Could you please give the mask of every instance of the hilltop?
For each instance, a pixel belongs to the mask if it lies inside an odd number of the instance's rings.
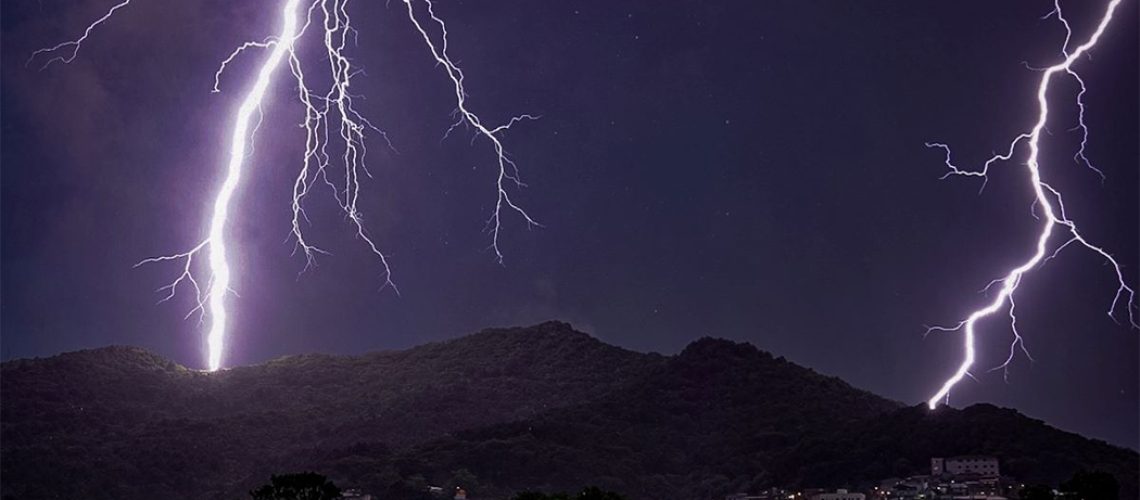
[[[18,498],[237,498],[275,472],[310,469],[329,475],[336,483],[403,499],[422,494],[424,485],[460,481],[480,498],[499,498],[523,489],[573,490],[588,483],[623,492],[634,498],[721,498],[725,493],[774,486],[844,486],[888,476],[923,472],[930,456],[980,452],[1000,457],[1006,470],[1028,481],[1057,481],[1083,467],[1111,471],[1121,481],[1123,498],[1136,498],[1137,453],[1061,431],[1010,410],[981,405],[962,410],[907,407],[741,343],[704,337],[674,356],[639,353],[607,345],[563,323],[551,322],[525,328],[491,329],[454,340],[359,356],[303,355],[209,374],[190,370],[138,348],[112,347],[64,354],[44,359],[10,361],[0,366],[0,475],[0,493]]]

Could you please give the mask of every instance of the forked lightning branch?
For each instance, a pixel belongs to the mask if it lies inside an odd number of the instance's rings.
[[[1066,211],[1061,192],[1045,180],[1042,173],[1041,140],[1046,131],[1050,113],[1049,96],[1051,85],[1056,79],[1066,77],[1075,79],[1081,89],[1068,103],[1079,110],[1077,128],[1081,134],[1080,147],[1073,157],[1050,161],[1055,164],[1074,163],[1082,164],[1104,178],[1104,174],[1092,165],[1085,153],[1089,131],[1084,121],[1086,85],[1074,68],[1100,40],[1109,26],[1122,0],[1113,0],[1108,3],[1091,34],[1084,43],[1071,48],[1072,29],[1056,0],[1052,11],[1045,17],[1054,17],[1063,25],[1066,36],[1060,48],[1061,61],[1043,70],[1036,92],[1037,115],[1030,128],[1010,141],[1006,152],[992,157],[977,170],[961,169],[952,162],[950,147],[941,143],[928,143],[927,147],[940,149],[945,152],[946,178],[952,176],[975,176],[985,180],[990,168],[1002,162],[1024,161],[1025,176],[1035,195],[1033,210],[1041,225],[1029,257],[986,286],[987,291],[997,285],[998,291],[986,305],[969,313],[964,320],[951,327],[932,327],[927,330],[963,333],[963,358],[957,368],[928,401],[931,410],[948,397],[951,390],[968,375],[976,360],[976,331],[978,321],[1003,311],[1007,314],[1013,338],[1005,362],[994,368],[1006,370],[1019,350],[1029,356],[1017,324],[1015,292],[1030,272],[1037,270],[1071,246],[1087,249],[1103,258],[1115,274],[1118,286],[1106,314],[1113,319],[1121,317],[1137,329],[1135,291],[1126,282],[1120,263],[1103,248],[1085,238],[1074,220]],[[1025,157],[1017,156],[1024,151]]]
[[[232,131],[204,238],[185,252],[145,259],[138,264],[178,262],[181,270],[172,282],[159,290],[165,294],[160,301],[170,300],[181,288],[191,288],[197,305],[187,316],[197,313],[209,323],[206,344],[208,370],[214,371],[222,367],[229,327],[227,301],[235,271],[228,256],[227,226],[234,197],[240,195],[243,170],[248,167],[263,107],[272,99],[266,94],[274,78],[284,74],[279,66],[286,65],[296,83],[296,97],[304,108],[305,149],[293,187],[291,233],[298,252],[304,255],[306,270],[318,255],[328,253],[307,238],[304,229],[308,223],[304,202],[315,189],[327,189],[351,223],[355,234],[379,260],[383,286],[397,292],[388,258],[366,228],[359,207],[362,178],[368,178],[366,136],[378,135],[387,143],[386,134],[356,110],[350,85],[361,70],[352,65],[347,53],[358,35],[348,11],[349,0],[283,0],[280,11],[280,31],[269,37],[244,43],[223,59],[213,78],[213,91],[220,91],[226,68],[248,51],[263,50],[260,65],[230,123]],[[499,136],[519,121],[538,118],[531,115],[517,115],[502,125],[487,125],[469,107],[463,72],[448,53],[448,29],[430,0],[403,0],[408,19],[422,39],[429,54],[453,84],[457,121],[451,128],[466,126],[491,144],[497,169],[493,181],[495,203],[486,225],[495,259],[501,263],[500,238],[504,216],[511,212],[531,226],[538,224],[510,195],[523,185],[516,164],[511,160]],[[123,0],[85,28],[78,38],[35,51],[29,60],[45,69],[55,63],[71,63],[96,29],[111,21],[116,12],[128,6],[132,0]],[[324,58],[317,62],[332,80],[327,89],[317,89],[309,85],[305,72],[314,61],[302,61],[294,47],[307,36],[316,37],[323,46]],[[198,266],[205,252],[205,271]]]

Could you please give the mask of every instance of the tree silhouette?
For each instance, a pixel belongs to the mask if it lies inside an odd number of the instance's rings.
[[[1019,497],[1022,500],[1054,500],[1055,496],[1054,496],[1052,488],[1044,485],[1029,485],[1020,490]]]
[[[340,498],[342,491],[324,476],[313,472],[305,472],[301,473],[271,476],[270,483],[249,492],[254,500],[332,500]]]
[[[1118,482],[1113,475],[1105,472],[1092,472],[1080,470],[1068,481],[1061,485],[1060,490],[1066,493],[1070,493],[1076,496],[1077,500],[1118,500],[1120,487]]]
[[[604,491],[597,487],[592,486],[585,489],[576,496],[577,500],[625,500],[625,497],[617,493],[609,491]]]
[[[568,495],[564,493],[548,494],[530,491],[519,493],[512,500],[626,500],[624,496],[614,492],[604,491],[597,487],[590,486],[584,489],[576,495]]]

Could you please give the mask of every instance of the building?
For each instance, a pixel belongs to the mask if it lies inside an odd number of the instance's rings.
[[[974,475],[989,478],[1000,476],[999,462],[995,457],[987,456],[956,456],[958,457],[943,458],[939,457],[931,458],[931,475],[936,477],[946,475],[956,476],[961,475]]]
[[[849,492],[845,489],[839,489],[832,493],[825,492],[821,493],[817,493],[810,496],[810,500],[865,500],[865,496],[863,493],[853,492]]]

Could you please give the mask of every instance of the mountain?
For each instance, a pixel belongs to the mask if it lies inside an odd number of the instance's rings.
[[[22,498],[53,497],[110,498],[204,498],[231,493],[267,477],[248,478],[256,463],[304,449],[343,446],[362,441],[378,441],[397,447],[422,442],[455,430],[526,418],[549,409],[578,404],[638,376],[663,360],[661,356],[637,353],[606,345],[561,323],[547,323],[524,329],[489,330],[452,341],[425,345],[404,351],[382,352],[357,357],[312,355],[288,357],[260,365],[207,373],[192,371],[137,348],[113,347],[64,354],[50,358],[7,362],[0,367],[0,492]]]
[[[192,371],[137,348],[112,347],[2,364],[0,375],[0,494],[14,498],[239,498],[271,474],[310,469],[329,475],[339,485],[384,494],[384,498],[415,498],[429,485],[462,484],[479,498],[503,497],[523,489],[573,490],[592,483],[637,498],[722,498],[725,493],[775,486],[842,486],[927,470],[929,457],[982,452],[1000,457],[1005,470],[1026,481],[1056,483],[1080,468],[1106,470],[1121,480],[1123,498],[1136,499],[1138,454],[1062,431],[1009,410],[980,405],[961,410],[906,407],[743,344],[705,337],[674,356],[638,353],[607,345],[562,323],[550,322],[527,328],[493,329],[447,342],[355,357],[314,355],[288,357],[260,365],[207,373]]]
[[[778,487],[861,487],[885,478],[929,473],[930,457],[970,454],[994,455],[1000,459],[1005,472],[1028,483],[1056,484],[1083,468],[1113,473],[1121,483],[1121,499],[1136,499],[1138,453],[1059,430],[1008,409],[979,404],[962,410],[944,407],[932,412],[922,405],[907,408],[765,353],[749,345],[703,338],[657,367],[649,376],[585,405],[553,410],[527,420],[468,430],[396,453],[353,449],[308,458],[306,463],[316,463],[351,482],[406,497],[401,485],[384,481],[423,475],[444,482],[448,471],[467,469],[481,484],[482,491],[501,496],[528,489],[568,492],[588,483],[643,499],[676,498],[723,498],[726,493]]]

